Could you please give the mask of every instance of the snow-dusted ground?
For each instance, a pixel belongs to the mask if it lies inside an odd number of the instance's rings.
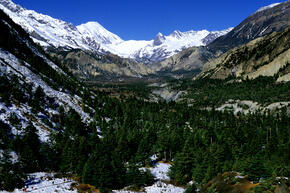
[[[154,177],[156,178],[154,179],[163,180],[170,180],[169,176],[168,175],[169,168],[172,166],[170,164],[162,163],[157,163],[155,167],[151,168],[149,168],[149,169]]]
[[[0,48],[0,74],[5,74],[9,77],[13,74],[19,77],[22,81],[27,83],[31,83],[35,90],[39,85],[48,97],[55,99],[55,103],[59,105],[64,107],[68,111],[70,107],[75,110],[82,118],[83,122],[88,123],[92,120],[88,113],[84,112],[81,105],[82,104],[82,100],[79,96],[75,95],[73,96],[69,94],[62,91],[55,90],[49,86],[42,80],[41,76],[34,73],[29,69],[30,65],[29,63],[19,61],[15,56],[8,52]],[[16,115],[20,122],[19,128],[26,128],[30,121],[36,128],[41,141],[48,141],[51,128],[44,124],[39,117],[44,117],[49,118],[45,115],[34,115],[31,111],[31,107],[25,104],[20,104],[7,106],[3,103],[0,103],[0,120],[8,124],[9,124],[9,118],[12,114]],[[59,114],[55,110],[48,107],[47,106],[45,110],[48,115]],[[14,135],[21,134],[22,130],[15,128],[17,127],[12,126],[12,132]],[[56,126],[52,121],[53,127]],[[56,71],[58,69],[55,67]],[[94,110],[90,108],[92,111]]]
[[[157,181],[151,186],[145,187],[145,190],[140,192],[153,193],[182,193],[186,190],[183,188],[174,186],[174,185],[163,182],[165,181],[169,181],[170,179],[168,175],[168,172],[171,166],[170,164],[163,163],[159,163],[154,166],[156,167],[148,168],[141,168],[142,170],[149,169]],[[135,193],[134,191],[124,190],[114,190],[113,193]]]
[[[0,49],[0,64],[1,62],[2,64],[1,59],[10,65],[11,66],[7,66],[5,63],[0,69],[2,73],[12,73],[20,77],[25,79],[25,82],[32,83],[34,87],[35,88],[39,86],[43,89],[44,93],[48,96],[56,99],[59,104],[59,105],[63,105],[65,107],[69,107],[73,109],[77,112],[79,113],[83,120],[87,121],[91,119],[90,118],[88,114],[83,111],[80,104],[81,104],[80,98],[76,96],[72,96],[63,92],[57,91],[48,86],[40,77],[32,72],[27,66],[31,66],[29,64],[24,62],[25,66],[20,64],[19,60],[13,55],[10,53],[4,50]]]
[[[18,162],[18,156],[16,152],[12,151],[10,151],[9,154],[11,163],[13,164]],[[4,151],[1,149],[0,150],[0,160],[3,156]]]
[[[177,91],[171,90],[168,88],[161,88],[157,90],[153,90],[153,94],[158,96],[162,98],[168,102],[171,101],[176,101],[180,98],[183,97],[181,96],[187,93],[186,91]]]
[[[171,184],[167,184],[163,182],[159,181],[157,182],[151,186],[147,187],[145,187],[145,192],[148,193],[182,193],[186,190],[185,189],[178,187],[175,186]]]
[[[257,103],[257,102],[246,100],[230,100],[216,109],[218,111],[225,111],[225,110],[229,111],[233,111],[234,114],[241,113],[247,114],[251,113],[260,112],[269,112],[267,111],[274,112],[280,112],[278,111],[285,107],[287,108],[287,112],[289,115],[290,107],[289,109],[290,102],[278,102],[270,104],[266,106],[262,106],[262,105]]]
[[[71,189],[71,185],[74,181],[70,179],[66,178],[55,178],[53,173],[45,173],[41,172],[39,173],[34,173],[30,175],[29,174],[29,179],[26,184],[27,188],[26,190],[27,192],[42,193],[51,193],[55,192],[66,193],[77,193],[77,189]],[[23,193],[25,189],[17,189],[12,192],[14,193]],[[9,193],[6,191],[0,191],[0,193]]]
[[[13,135],[21,135],[23,131],[23,130],[18,129],[10,124],[9,123],[9,117],[13,114],[17,116],[17,117],[20,121],[19,128],[26,128],[31,120],[29,120],[26,116],[28,115],[32,117],[34,121],[32,121],[33,126],[37,129],[38,135],[40,140],[44,142],[48,141],[50,132],[44,128],[48,127],[46,126],[36,117],[32,114],[30,110],[31,110],[29,106],[21,104],[22,105],[15,106],[13,103],[12,105],[8,107],[2,103],[0,101],[0,111],[1,109],[0,116],[0,120],[1,120],[5,123],[10,125],[11,126],[11,130]]]
[[[66,193],[77,193],[77,190],[71,188],[71,184],[76,182],[71,179],[65,178],[58,178],[52,173],[48,173],[40,172],[38,173],[34,173],[29,175],[29,179],[27,180],[26,185],[27,189],[26,190],[27,192],[44,193],[51,193],[55,192]],[[169,178],[167,174],[171,164],[159,163],[153,168],[149,168],[152,173],[157,181],[151,186],[146,187],[140,192],[153,193],[182,193],[186,190],[180,187],[177,187],[171,184],[168,184],[162,181],[163,180],[167,181]],[[125,190],[114,190],[113,193],[134,193],[136,192]],[[15,189],[12,193],[17,193],[24,192],[24,189]],[[9,193],[6,191],[0,191],[0,193]]]

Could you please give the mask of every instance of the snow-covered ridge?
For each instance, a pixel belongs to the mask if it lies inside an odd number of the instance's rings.
[[[270,4],[270,5],[259,8],[255,13],[263,11],[274,7],[282,3],[272,3],[274,4]]]
[[[49,16],[38,13],[32,10],[28,10],[14,3],[10,0],[0,0],[0,9],[4,10],[15,22],[23,27],[31,36],[34,41],[42,46],[47,47],[51,46],[57,48],[62,47],[67,49],[76,48],[93,51],[104,52],[110,52],[121,57],[141,60],[142,59],[146,59],[150,61],[159,61],[167,58],[188,47],[206,45],[218,37],[227,33],[231,30],[231,28],[224,30],[210,32],[206,30],[181,32],[177,30],[167,36],[159,33],[154,40],[144,41],[146,40],[131,40],[125,41],[118,36],[107,30],[97,22],[90,22],[77,26],[67,22],[53,18]]]

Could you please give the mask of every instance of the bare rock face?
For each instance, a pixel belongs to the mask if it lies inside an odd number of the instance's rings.
[[[162,67],[163,68],[167,68],[173,70],[171,71],[186,70],[191,70],[202,69],[203,63],[204,63],[209,59],[207,58],[212,58],[211,52],[210,54],[205,47],[193,47],[182,51],[179,53],[165,60],[160,63]]]
[[[86,80],[110,79],[114,79],[122,77],[141,77],[153,73],[149,68],[144,65],[129,59],[125,59],[115,55],[111,54],[91,53],[83,51],[83,50],[78,49],[76,50],[71,50],[67,51],[57,52],[50,51],[50,55],[53,57],[57,57],[62,63],[64,65],[76,76],[81,79]]]

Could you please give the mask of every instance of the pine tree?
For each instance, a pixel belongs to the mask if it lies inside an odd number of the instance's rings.
[[[32,109],[35,113],[39,111],[43,111],[45,102],[45,94],[43,90],[40,86],[38,86],[33,94],[33,96],[30,104],[32,108]]]
[[[267,171],[264,165],[263,158],[262,160],[261,154],[258,155],[253,157],[248,161],[245,171],[246,169],[246,174],[248,175],[248,179],[253,181],[258,182],[260,178],[268,177],[267,176]]]
[[[0,155],[0,190],[12,191],[16,188],[22,188],[24,185],[24,181],[26,177],[22,170],[21,169],[18,163],[11,163],[10,159],[12,159],[7,151],[4,151],[3,155]]]
[[[40,169],[40,162],[41,158],[40,153],[40,148],[41,144],[36,129],[31,123],[25,128],[23,137],[20,141],[20,146],[17,147],[20,155],[20,161],[22,165],[23,163],[23,167],[26,172],[34,172]]]

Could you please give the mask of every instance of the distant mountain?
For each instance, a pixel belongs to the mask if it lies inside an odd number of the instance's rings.
[[[191,30],[186,32],[175,31],[169,35],[165,37],[162,33],[158,33],[154,40],[147,41],[147,45],[140,49],[127,56],[133,58],[140,62],[148,63],[152,62],[161,61],[187,48],[195,46],[205,46],[213,41],[217,38],[226,34],[232,30],[231,28],[225,30],[219,31],[213,31],[211,32],[206,30],[196,31]]]
[[[290,1],[285,1],[287,2],[273,4],[261,8],[247,18],[231,31],[227,34],[218,38],[208,45],[209,49],[216,53],[224,52],[230,49],[240,45],[245,44],[254,39],[271,34],[273,32],[277,31],[281,31],[290,25]]]
[[[32,10],[28,10],[14,3],[10,0],[0,0],[0,8],[12,18],[15,22],[23,27],[31,36],[34,41],[45,47],[63,48],[65,50],[74,49],[91,50],[89,51],[104,53],[109,52],[124,58],[128,58],[135,59],[139,62],[149,63],[163,60],[171,56],[188,47],[206,45],[215,39],[229,32],[231,28],[226,30],[210,32],[206,30],[198,31],[191,31],[185,32],[175,31],[167,37],[159,33],[154,40],[146,41],[138,41],[134,40],[124,41],[118,36],[112,33],[107,30],[97,22],[90,22],[77,26],[67,22],[56,19],[46,15],[40,14]]]

